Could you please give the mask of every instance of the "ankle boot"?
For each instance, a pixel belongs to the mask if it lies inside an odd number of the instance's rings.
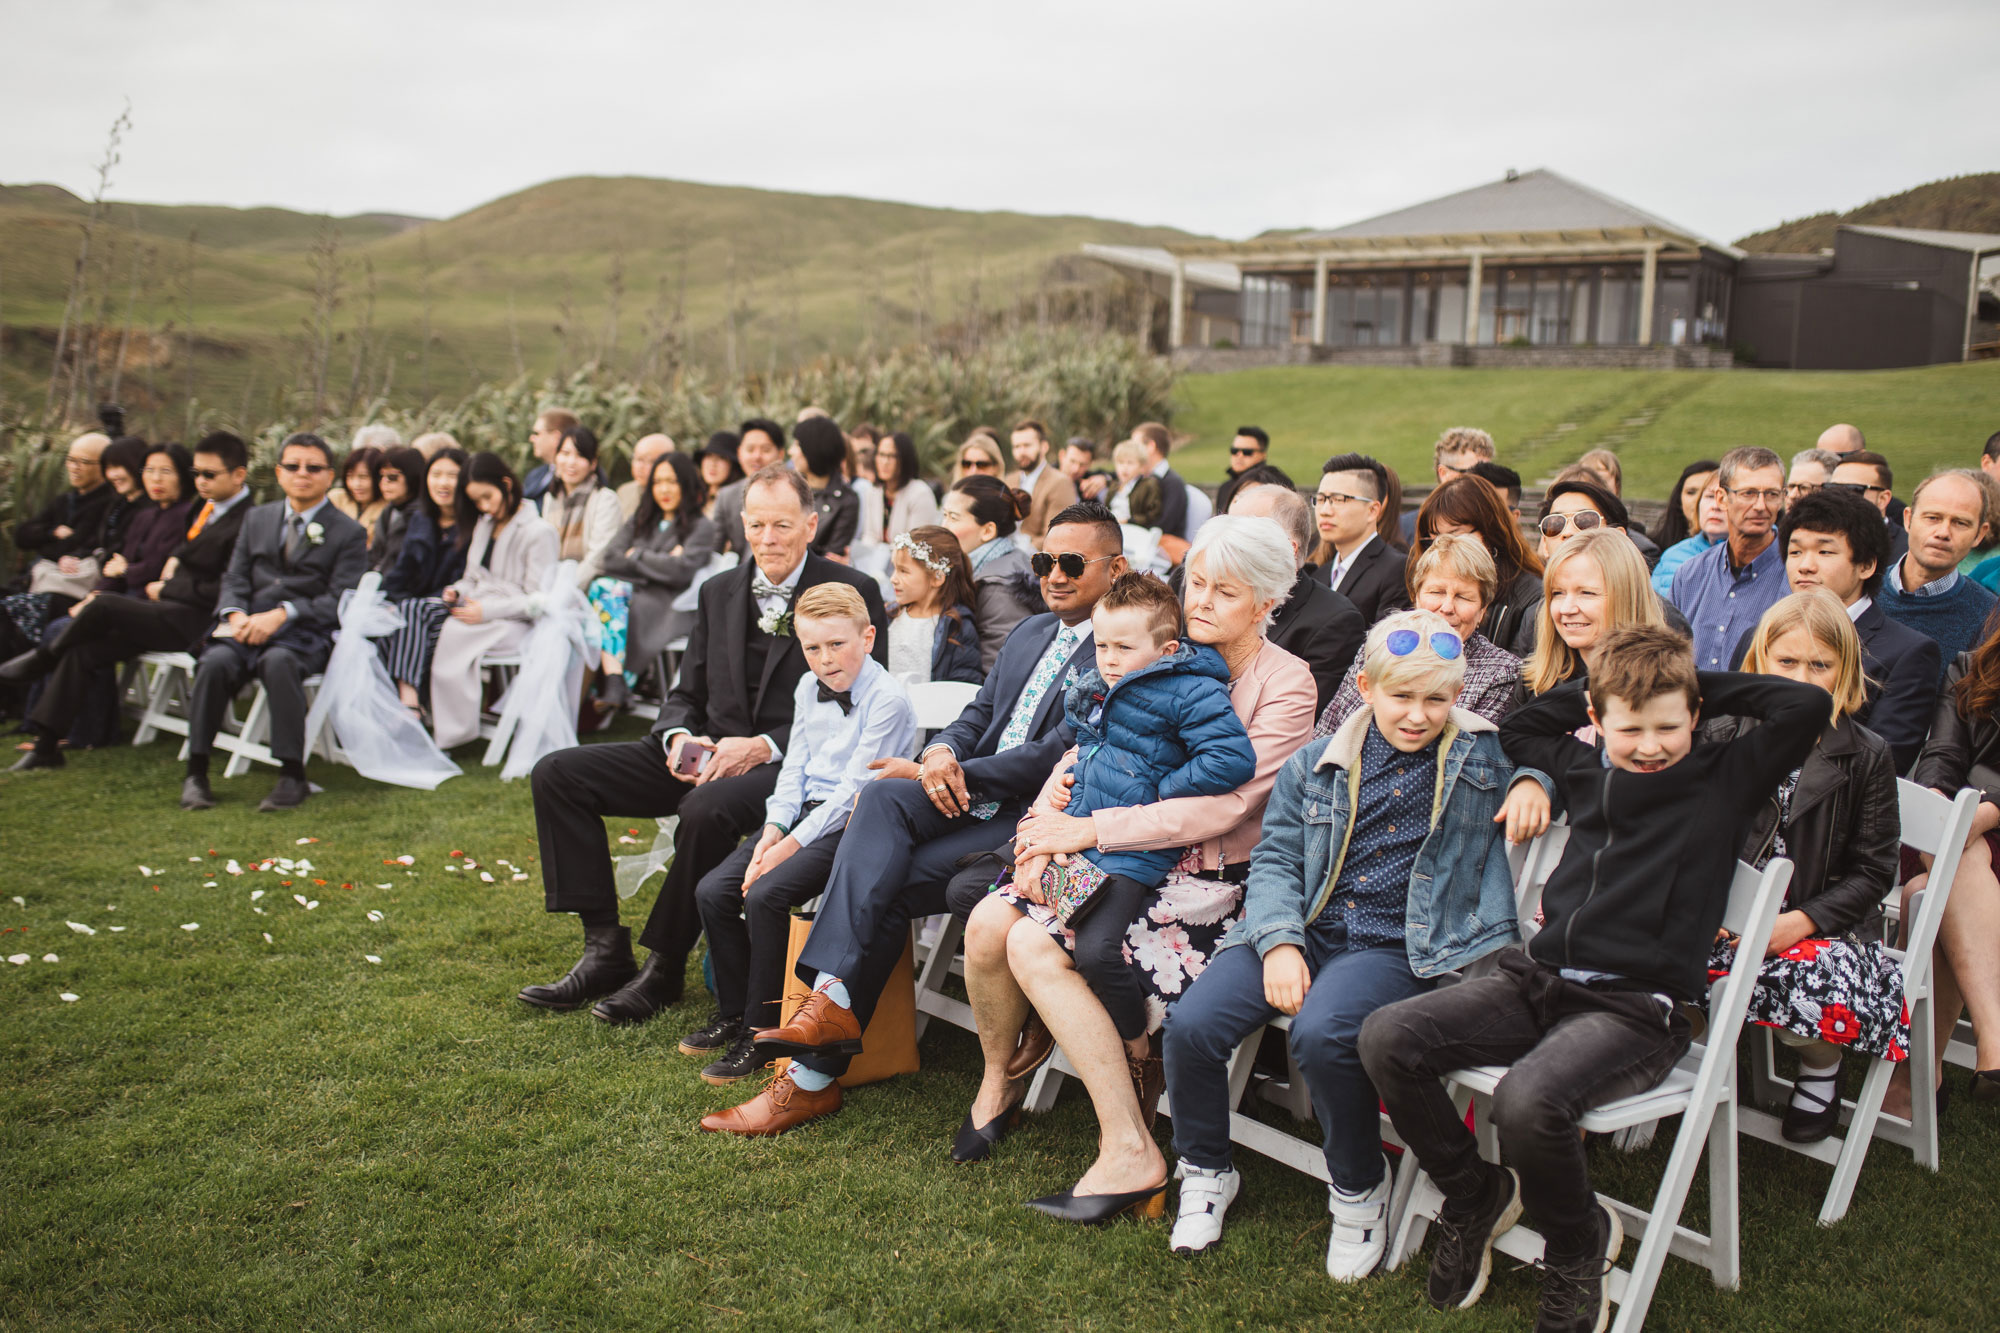
[[[613,993],[632,979],[638,970],[631,948],[629,927],[584,928],[585,946],[581,959],[563,978],[550,984],[529,986],[519,992],[517,999],[532,1006],[564,1011],[580,1008],[599,998]]]
[[[593,1016],[614,1026],[645,1022],[663,1009],[679,1002],[684,990],[685,957],[670,963],[660,950],[653,950],[635,976],[614,994],[598,1003],[592,1010]]]

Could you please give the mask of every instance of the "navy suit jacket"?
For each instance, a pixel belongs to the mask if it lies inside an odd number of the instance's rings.
[[[1065,719],[1062,684],[1071,672],[1095,667],[1094,643],[1085,640],[1071,655],[1063,675],[1039,700],[1026,742],[998,754],[996,748],[1015,705],[1037,665],[1055,637],[1060,621],[1054,613],[1042,613],[1023,620],[1009,635],[982,687],[956,720],[930,743],[947,745],[965,773],[969,793],[977,800],[1032,799],[1075,738]]]
[[[1878,603],[1873,602],[1854,622],[1861,643],[1869,702],[1855,718],[1889,744],[1898,774],[1907,774],[1923,747],[1929,731],[1939,690],[1942,650],[1937,641],[1886,616]],[[1743,634],[1733,656],[1732,669],[1741,667],[1755,629]]]
[[[1371,625],[1392,612],[1408,609],[1411,603],[1406,584],[1406,554],[1388,545],[1378,535],[1355,558],[1338,589],[1360,612],[1366,624]],[[1329,583],[1333,565],[1330,561],[1316,571],[1316,578],[1323,583]]]

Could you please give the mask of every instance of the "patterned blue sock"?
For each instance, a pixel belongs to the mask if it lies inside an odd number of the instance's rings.
[[[850,996],[844,982],[828,973],[821,972],[816,975],[813,990],[825,993],[832,1002],[842,1008],[851,1010]]]
[[[794,1084],[803,1091],[813,1092],[823,1090],[835,1081],[834,1075],[807,1068],[798,1061],[794,1059],[788,1067],[788,1071]]]

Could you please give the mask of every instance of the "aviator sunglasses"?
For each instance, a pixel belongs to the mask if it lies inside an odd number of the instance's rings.
[[[1384,641],[1384,646],[1391,655],[1405,658],[1416,650],[1424,638],[1417,630],[1405,628],[1391,631]],[[1464,643],[1458,634],[1447,631],[1434,631],[1428,635],[1429,646],[1438,657],[1448,661],[1458,659],[1461,655]]]
[[[1088,559],[1077,553],[1070,552],[1054,555],[1044,552],[1038,552],[1031,556],[1031,567],[1037,578],[1046,578],[1058,567],[1067,578],[1076,579],[1082,576],[1087,566],[1117,558],[1116,556],[1105,556]]]

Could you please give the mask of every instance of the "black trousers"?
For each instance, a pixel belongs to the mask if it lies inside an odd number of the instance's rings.
[[[603,819],[679,816],[675,854],[639,943],[684,960],[702,933],[694,891],[703,876],[723,861],[747,833],[761,826],[765,803],[774,788],[780,765],[770,762],[739,776],[696,787],[677,779],[667,769],[666,748],[656,736],[638,741],[581,746],[547,755],[530,775],[548,912],[617,911],[618,900]]]
[[[700,881],[695,895],[713,967],[719,1013],[724,1017],[746,1019],[754,1028],[777,1026],[790,936],[791,910],[822,893],[843,834],[839,830],[816,839],[756,880],[745,893],[742,882],[757,840],[751,836]]]
[[[1493,1170],[1481,1161],[1473,1135],[1453,1106],[1439,1076],[1453,1069],[1492,1064],[1512,1065],[1495,1090],[1491,1109],[1503,1156],[1519,1172],[1524,1209],[1558,1255],[1570,1255],[1593,1222],[1594,1199],[1578,1122],[1589,1109],[1657,1086],[1690,1045],[1689,1023],[1646,993],[1581,986],[1516,949],[1500,954],[1498,972],[1379,1008],[1363,1022],[1358,1045],[1361,1061],[1402,1137],[1449,1202],[1466,1211],[1477,1205]]]
[[[93,675],[141,653],[186,650],[212,618],[210,612],[182,604],[100,594],[73,615],[69,628],[53,646],[57,658],[29,720],[44,734],[56,738],[67,735],[88,702]]]
[[[261,645],[249,645],[233,639],[215,639],[201,652],[191,691],[189,729],[189,754],[207,755],[230,701],[254,674],[264,684],[270,713],[269,749],[277,760],[298,762],[304,760],[304,728],[308,709],[304,685],[306,677],[323,669],[330,652],[330,642],[316,635],[294,639],[281,634]]]
[[[1145,1034],[1147,1025],[1146,995],[1137,964],[1125,958],[1126,933],[1143,908],[1151,888],[1125,875],[1107,875],[1075,928],[1075,965],[1111,1018],[1121,1039],[1129,1041]]]
[[[917,779],[878,780],[863,787],[826,885],[826,895],[796,969],[809,984],[822,970],[844,981],[857,1018],[865,1027],[902,953],[911,919],[946,911],[945,892],[963,856],[993,851],[1020,819],[1020,803],[1007,801],[992,820],[945,816],[932,805]],[[826,1053],[800,1057],[805,1067],[837,1075],[846,1071],[847,1057]]]

